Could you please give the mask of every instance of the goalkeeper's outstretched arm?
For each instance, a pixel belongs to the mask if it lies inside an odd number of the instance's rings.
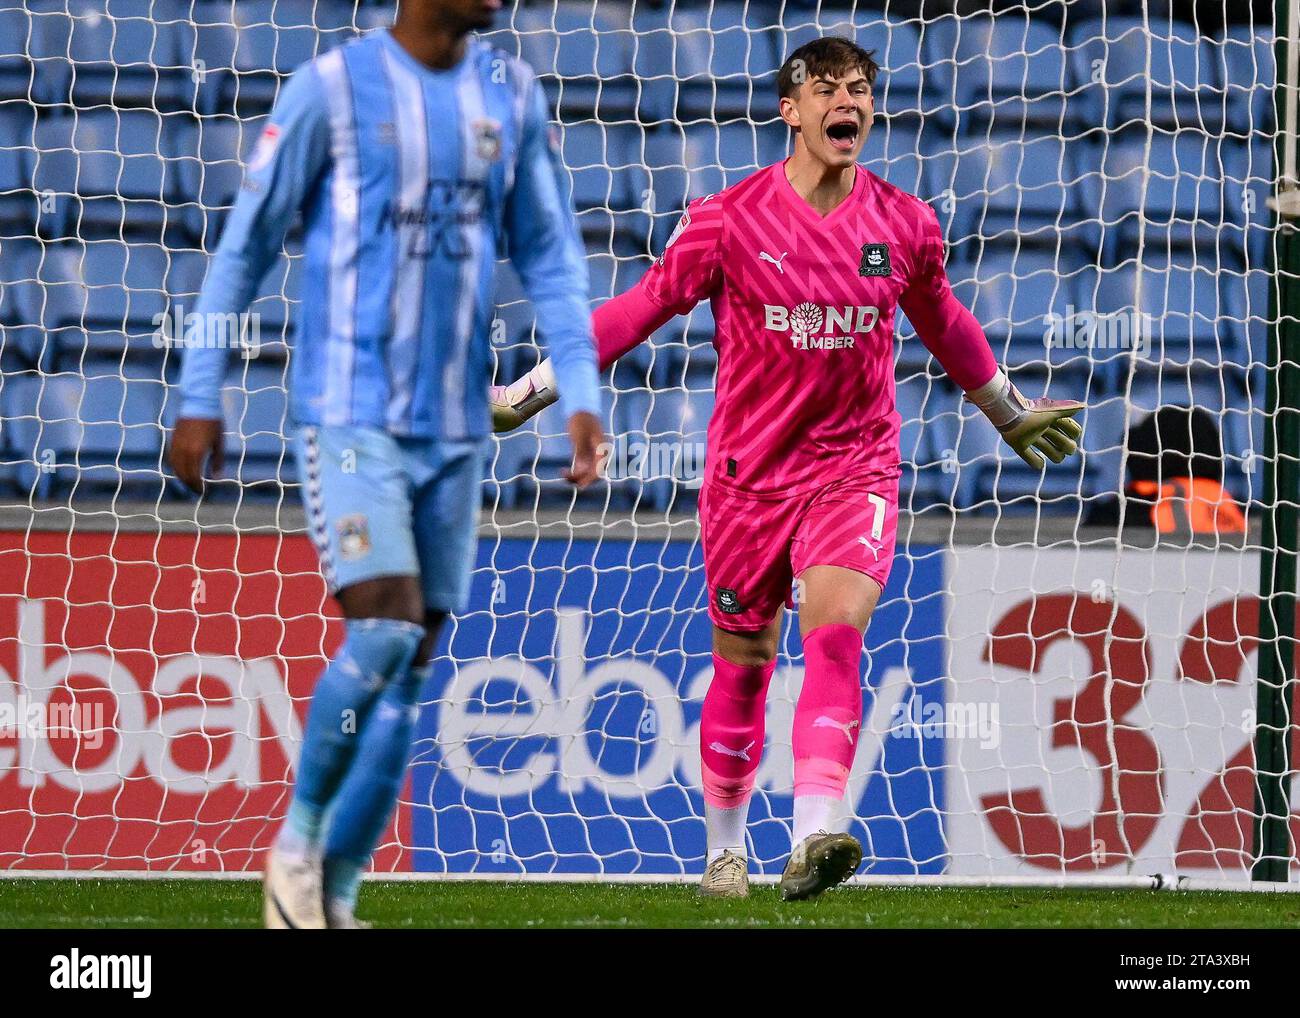
[[[592,322],[596,343],[599,370],[604,371],[623,355],[644,341],[675,315],[674,311],[662,308],[646,295],[641,283],[628,291],[608,301],[593,313]],[[497,432],[510,431],[559,399],[559,390],[552,360],[548,357],[526,374],[508,386],[492,386],[489,397],[493,418],[493,429]]]
[[[712,195],[691,202],[657,261],[634,287],[597,308],[592,317],[599,370],[603,371],[677,315],[688,313],[695,305],[715,292],[721,283],[721,240],[723,228],[723,201]],[[560,394],[555,369],[550,358],[508,386],[492,386],[489,395],[494,431],[509,432],[557,400]]]
[[[926,206],[919,265],[899,303],[929,351],[934,355],[951,379],[992,423],[1012,449],[1033,469],[1045,468],[1044,457],[1057,464],[1076,451],[1083,427],[1073,418],[1085,405],[1075,400],[1025,399],[997,363],[978,321],[953,295],[944,270],[942,237],[933,210]]]

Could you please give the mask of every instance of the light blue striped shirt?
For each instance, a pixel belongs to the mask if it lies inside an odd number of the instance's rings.
[[[248,158],[243,189],[234,205],[195,310],[201,321],[246,310],[299,210],[305,218],[304,267],[290,382],[291,415],[295,424],[381,426],[393,434],[452,440],[481,437],[490,429],[487,407],[494,267],[501,254],[508,254],[534,306],[538,326],[553,359],[564,412],[601,412],[586,266],[541,87],[528,65],[473,38],[460,64],[441,72],[418,63],[382,29],[325,54],[297,70],[282,90],[266,131]],[[217,418],[229,350],[194,346],[182,352],[182,416]]]

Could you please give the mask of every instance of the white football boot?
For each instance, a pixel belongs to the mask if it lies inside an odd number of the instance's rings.
[[[326,929],[327,925],[324,904],[321,860],[314,856],[303,857],[288,855],[272,848],[268,855],[264,881],[264,926],[269,929]]]
[[[746,858],[727,849],[717,856],[708,864],[699,887],[699,894],[708,897],[731,898],[743,898],[749,895],[749,885]]]

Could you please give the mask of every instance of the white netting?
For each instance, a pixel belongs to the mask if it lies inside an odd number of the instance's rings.
[[[1085,455],[1041,475],[1027,471],[951,387],[905,323],[898,331],[897,405],[903,420],[903,521],[893,580],[869,633],[869,709],[848,806],[876,873],[1184,872],[1242,877],[1251,852],[1258,537],[1235,534],[1224,510],[1199,548],[1115,549],[1121,517],[1135,544],[1150,543],[1149,509],[1115,497],[1151,461],[1125,445],[1127,431],[1162,405],[1203,409],[1223,446],[1224,489],[1256,527],[1262,487],[1274,81],[1272,25],[1241,20],[1196,25],[1178,5],[1055,3],[959,16],[905,4],[555,2],[508,8],[489,40],[536,67],[554,104],[597,302],[632,285],[661,249],[683,206],[787,155],[789,139],[776,114],[775,71],[785,54],[819,33],[855,36],[883,65],[865,164],[935,206],[948,239],[950,278],[1024,391],[1087,399]],[[0,6],[0,487],[9,506],[0,538],[0,868],[251,868],[284,812],[301,715],[324,656],[339,640],[302,526],[284,408],[302,242],[293,232],[255,302],[256,342],[235,359],[226,394],[229,482],[196,514],[161,468],[165,429],[175,417],[177,356],[157,337],[191,310],[250,151],[286,71],[392,16],[386,6],[322,0],[62,0]],[[703,850],[696,727],[711,660],[694,514],[716,363],[704,305],[620,362],[606,386],[620,475],[578,497],[558,477],[568,451],[555,410],[496,443],[470,611],[457,620],[427,696],[411,783],[377,866],[388,869],[676,874],[700,869]],[[789,850],[790,718],[803,667],[796,630],[784,637],[751,827],[756,862],[770,872]],[[513,378],[536,361],[531,313],[514,274],[503,264],[492,340],[498,380]]]

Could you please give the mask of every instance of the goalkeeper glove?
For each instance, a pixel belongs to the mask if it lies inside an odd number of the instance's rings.
[[[999,370],[991,381],[978,389],[966,392],[966,399],[976,405],[997,429],[1007,443],[1032,469],[1041,470],[1045,467],[1044,456],[1055,464],[1076,452],[1083,432],[1082,426],[1072,418],[1086,407],[1080,401],[1043,398],[1028,400],[1017,389],[1003,371]]]
[[[559,396],[551,360],[547,358],[528,373],[507,386],[494,385],[489,388],[489,403],[492,414],[493,432],[498,433],[507,432],[515,429],[542,410],[556,402]]]

